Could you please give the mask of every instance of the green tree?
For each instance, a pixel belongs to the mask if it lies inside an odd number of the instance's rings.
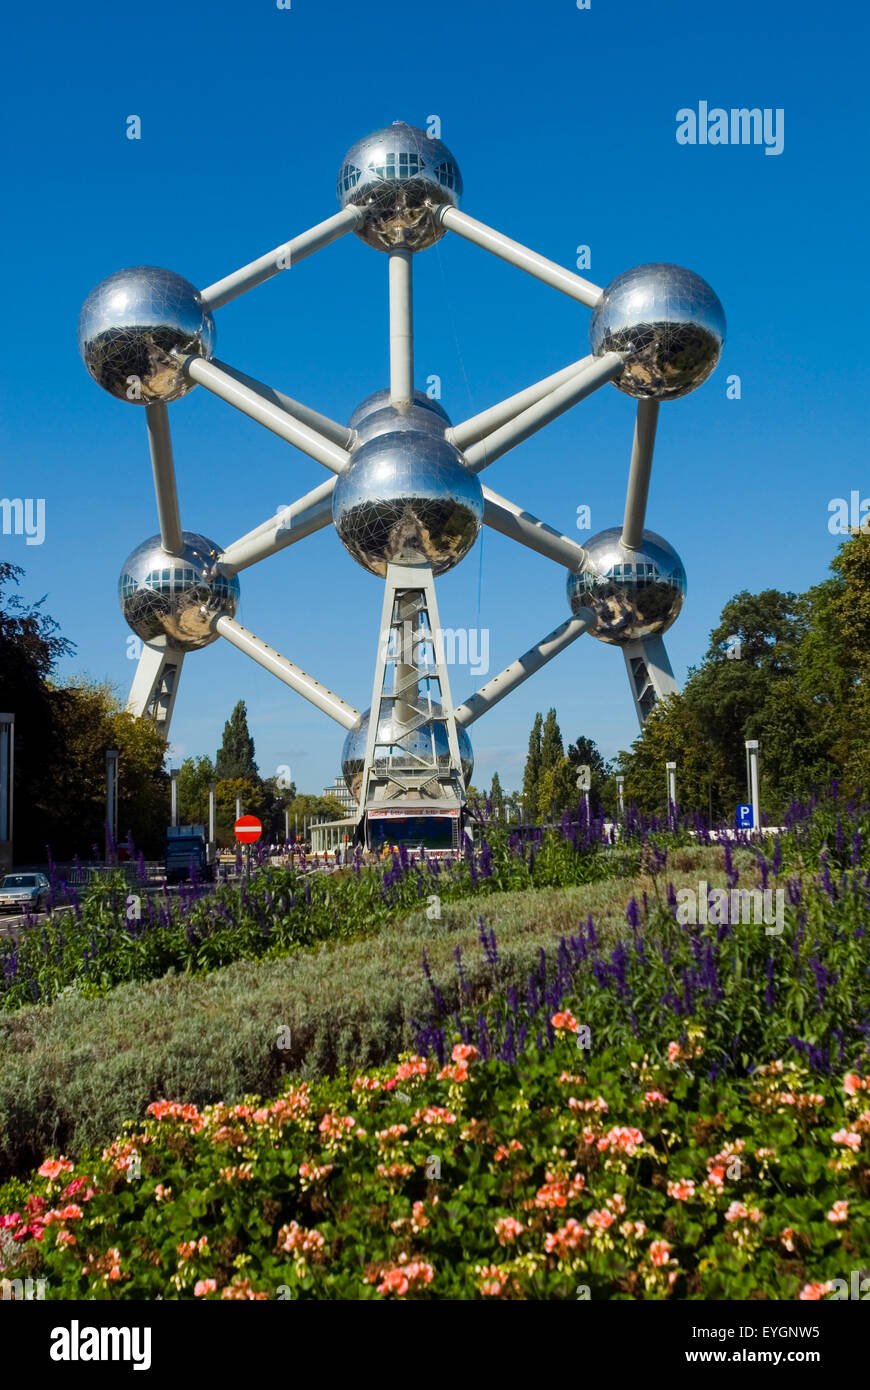
[[[555,821],[566,811],[574,811],[577,807],[581,794],[576,787],[576,768],[568,758],[563,756],[558,763],[545,769],[541,775],[538,788],[538,813],[541,819],[548,821]]]
[[[548,712],[544,721],[541,738],[541,766],[542,772],[559,766],[564,756],[564,750],[561,732],[557,721],[555,708],[551,708]]]
[[[581,766],[589,766],[591,773],[590,798],[590,807],[593,815],[598,815],[601,809],[604,790],[609,771],[608,767],[594,741],[582,735],[567,749],[567,756],[575,770],[575,785],[576,799],[583,795],[576,787],[576,771]]]
[[[220,780],[243,778],[259,783],[259,772],[254,758],[255,746],[248,727],[245,701],[239,701],[234,708],[229,721],[225,724],[222,743],[215,760],[215,775]]]
[[[527,757],[524,770],[522,799],[524,819],[529,823],[533,823],[537,815],[538,797],[538,785],[542,768],[541,747],[543,718],[541,714],[537,713],[530,733]]]
[[[178,781],[178,796],[179,820],[181,824],[208,824],[209,786],[216,778],[214,765],[208,756],[201,755],[195,758],[191,757],[184,760],[179,770]]]
[[[505,799],[498,772],[494,771],[492,778],[490,792],[490,798],[492,806],[492,814],[495,819],[503,821],[505,818]]]

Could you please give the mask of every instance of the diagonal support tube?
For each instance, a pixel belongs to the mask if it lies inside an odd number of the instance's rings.
[[[463,727],[470,725],[587,631],[595,622],[594,613],[585,609],[580,612],[586,616],[575,616],[567,620],[461,704],[454,711],[456,723]]]
[[[211,362],[236,381],[254,391],[260,396],[276,405],[295,420],[322,435],[340,448],[350,450],[356,441],[356,432],[329,417],[217,359],[212,357]]]
[[[576,542],[547,525],[532,514],[483,486],[484,508],[483,523],[513,540],[517,541],[563,566],[573,573],[580,573],[585,567],[587,558],[585,550]]]
[[[218,561],[226,574],[234,574],[324,528],[332,523],[332,496],[337,479],[331,478],[226,548]]]
[[[570,379],[596,359],[590,355],[573,363],[478,414],[445,431],[445,438],[458,449],[464,450],[513,419],[526,408],[538,402],[555,389]]]
[[[623,370],[624,360],[621,354],[613,352],[585,360],[585,365],[569,379],[517,415],[510,421],[468,448],[464,455],[466,465],[470,471],[477,473],[597,389],[611,380]]]
[[[639,401],[636,414],[625,509],[623,530],[621,539],[624,546],[631,549],[638,549],[642,542],[659,408],[659,400],[644,398]]]
[[[337,239],[355,227],[362,218],[362,210],[353,204],[338,213],[253,261],[201,291],[201,300],[210,311],[218,308]]]
[[[594,308],[602,297],[603,289],[590,282],[453,207],[448,205],[440,210],[442,225],[466,239],[590,308]]]
[[[151,458],[162,547],[169,553],[177,556],[182,554],[183,542],[167,406],[163,401],[146,404],[145,411],[149,445]]]
[[[348,704],[337,695],[280,654],[233,619],[223,616],[214,621],[214,630],[251,658],[348,730],[355,726],[360,717],[360,712]]]
[[[335,473],[343,472],[350,462],[350,454],[314,429],[294,419],[287,411],[238,380],[223,368],[197,355],[193,355],[184,362],[185,374],[237,409],[313,458]]]

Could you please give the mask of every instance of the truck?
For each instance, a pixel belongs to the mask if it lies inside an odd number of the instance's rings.
[[[166,833],[165,870],[167,882],[179,882],[192,879],[204,880],[213,877],[213,852],[207,838],[206,825],[169,826]]]

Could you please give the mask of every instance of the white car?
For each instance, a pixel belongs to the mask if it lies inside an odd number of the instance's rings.
[[[50,895],[50,886],[48,878],[43,873],[12,873],[4,876],[0,882],[0,912],[21,911],[29,910],[35,912],[41,911],[48,907]]]

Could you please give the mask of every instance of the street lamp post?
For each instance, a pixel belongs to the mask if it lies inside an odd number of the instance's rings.
[[[117,839],[118,764],[119,760],[119,749],[108,749],[105,754],[106,764],[106,863],[110,862],[114,856]]]
[[[0,872],[13,868],[13,821],[14,799],[14,713],[0,713]]]
[[[756,830],[760,829],[759,767],[758,762],[758,753],[759,745],[758,740],[746,740],[745,744],[747,760],[747,779],[748,793],[753,809],[753,825]]]
[[[676,769],[677,765],[675,761],[668,761],[666,765],[668,808],[668,820],[672,829],[676,827]]]

